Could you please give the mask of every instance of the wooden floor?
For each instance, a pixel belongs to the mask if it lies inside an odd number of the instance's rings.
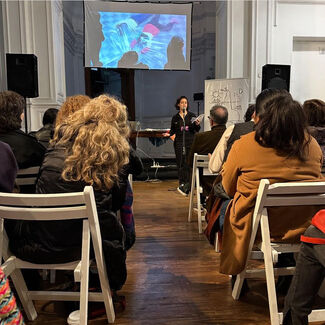
[[[124,312],[116,315],[116,324],[148,325],[155,324],[189,325],[194,324],[213,324],[217,325],[228,324],[269,324],[269,317],[266,293],[266,288],[264,282],[253,281],[249,282],[250,291],[239,301],[234,301],[231,296],[230,280],[228,276],[218,273],[219,256],[209,244],[204,236],[198,234],[196,222],[188,223],[187,218],[189,199],[180,195],[176,190],[176,181],[164,181],[159,183],[139,182],[134,182],[134,212],[136,220],[137,241],[133,248],[129,251],[127,260],[128,270],[128,279],[120,293],[126,296],[127,306]],[[44,308],[44,303],[38,303],[39,316],[33,324],[66,324],[66,315],[57,305],[51,304]],[[90,320],[88,324],[107,324],[107,320],[103,317],[94,320]],[[283,303],[283,297],[279,297],[279,304]]]

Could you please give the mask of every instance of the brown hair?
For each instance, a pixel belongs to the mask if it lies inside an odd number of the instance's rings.
[[[70,115],[81,108],[83,106],[91,100],[89,96],[83,95],[74,95],[76,96],[71,96],[66,98],[66,100],[62,105],[57,115],[56,120],[56,126],[57,126],[64,122],[65,119]]]
[[[300,104],[289,95],[278,93],[277,97],[272,94],[272,98],[263,108],[263,112],[259,116],[259,120],[256,127],[255,139],[261,146],[274,148],[279,155],[289,158],[297,158],[302,161],[305,161],[306,157],[306,147],[311,138],[308,132],[304,113]]]
[[[25,101],[23,97],[17,93],[13,91],[5,91],[0,93],[0,130],[5,131],[16,130],[21,128],[21,115],[24,111],[25,105]]]
[[[67,155],[62,176],[66,181],[82,181],[100,190],[109,190],[118,179],[118,173],[124,165],[128,164],[129,158],[129,145],[127,139],[129,133],[129,129],[127,125],[127,115],[126,106],[122,104],[117,100],[107,95],[101,95],[88,103],[79,110],[67,117],[66,121],[56,128],[55,133],[61,135],[54,137],[52,144],[65,147]]]
[[[307,123],[311,126],[320,127],[325,126],[325,102],[321,100],[317,99],[309,99],[311,100],[306,100],[303,105],[303,109],[305,113],[307,119]]]

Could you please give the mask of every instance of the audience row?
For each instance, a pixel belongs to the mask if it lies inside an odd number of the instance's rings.
[[[128,179],[130,173],[138,174],[142,172],[142,163],[130,146],[128,141],[129,131],[126,107],[113,97],[102,95],[91,100],[88,96],[80,95],[68,97],[58,113],[55,124],[55,128],[48,123],[48,115],[54,116],[56,112],[52,110],[44,117],[44,127],[31,136],[20,131],[24,104],[23,97],[13,92],[7,91],[0,94],[0,119],[2,123],[0,148],[2,165],[0,177],[1,190],[11,193],[18,168],[26,168],[32,166],[41,166],[36,186],[36,193],[52,193],[81,192],[86,185],[93,185],[103,244],[104,257],[107,262],[108,273],[111,289],[115,292],[121,288],[126,280],[126,252],[135,242],[135,229],[132,209],[133,195]],[[71,220],[69,221],[32,222],[26,221],[8,221],[5,225],[9,238],[16,238],[10,242],[10,249],[17,256],[31,262],[38,263],[68,262],[80,258],[81,248],[82,220]],[[45,143],[46,137],[52,138],[49,144]],[[112,295],[119,301],[116,295]]]

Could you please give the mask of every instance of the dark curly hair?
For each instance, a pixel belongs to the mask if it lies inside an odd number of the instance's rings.
[[[256,128],[255,140],[262,146],[267,147],[274,148],[278,154],[287,158],[297,158],[302,161],[306,161],[306,147],[311,139],[310,135],[307,129],[307,125],[304,113],[300,104],[296,101],[292,99],[291,95],[284,93],[278,93],[277,97],[272,94],[272,99],[267,101],[267,105],[262,106],[263,112],[258,115],[259,119]]]
[[[175,105],[174,105],[177,110],[178,110],[180,109],[178,105],[179,105],[181,100],[184,99],[186,99],[187,101],[187,112],[189,109],[189,102],[187,98],[186,96],[179,96],[181,97],[177,98]]]
[[[23,97],[17,93],[13,91],[5,91],[0,93],[0,131],[4,131],[6,132],[12,130],[16,130],[21,128],[21,115],[24,111],[25,105],[25,101]]]
[[[317,99],[309,99],[311,100],[306,100],[303,104],[303,110],[305,113],[309,126],[321,127],[325,126],[325,102],[321,100]]]

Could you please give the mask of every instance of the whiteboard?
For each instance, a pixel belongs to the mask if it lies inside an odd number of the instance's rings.
[[[204,105],[205,109],[204,130],[210,130],[210,126],[208,118],[211,108],[215,105],[221,105],[226,107],[228,111],[228,121],[227,126],[240,122],[244,122],[244,115],[246,112],[248,106],[249,90],[248,79],[242,78],[236,78],[234,79],[223,79],[205,80],[205,101]]]

